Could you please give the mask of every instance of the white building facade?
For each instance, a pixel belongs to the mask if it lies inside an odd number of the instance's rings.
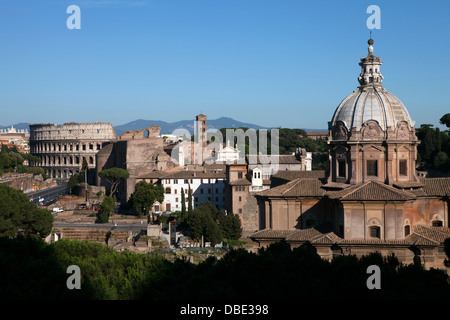
[[[192,199],[192,207],[195,208],[203,202],[208,201],[218,209],[225,209],[225,173],[221,172],[186,171],[180,171],[163,176],[159,179],[159,183],[164,189],[164,199],[163,203],[156,202],[153,208],[154,212],[176,212],[182,210],[182,195],[184,192],[184,199],[186,206],[186,211],[188,208],[188,203],[189,197],[188,190],[191,189]]]

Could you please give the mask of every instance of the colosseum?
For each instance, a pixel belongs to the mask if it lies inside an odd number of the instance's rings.
[[[29,141],[30,145],[30,153],[40,158],[41,162],[33,165],[44,167],[49,177],[67,179],[72,175],[80,172],[84,159],[87,161],[89,169],[95,170],[96,153],[101,150],[104,145],[116,139],[116,135],[112,124],[103,122],[85,123],[76,123],[72,122],[61,125],[51,124],[31,124]]]

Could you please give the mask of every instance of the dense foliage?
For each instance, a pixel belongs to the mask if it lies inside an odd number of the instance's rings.
[[[155,185],[151,183],[148,183],[144,181],[139,181],[135,186],[135,190],[130,197],[129,203],[138,213],[139,217],[140,216],[144,215],[146,211],[150,210],[155,202],[156,201],[162,203],[164,200],[164,191],[163,187],[159,185]]]
[[[105,196],[101,204],[100,205],[99,211],[97,213],[97,222],[100,223],[108,223],[109,221],[110,213],[114,210],[115,206],[115,198],[111,196]]]
[[[187,223],[191,237],[200,241],[203,235],[205,242],[210,242],[213,246],[225,240],[238,240],[242,235],[241,221],[238,215],[236,215],[230,212],[227,213],[223,210],[219,210],[208,201],[207,202],[203,202],[191,213],[189,213],[185,220],[180,220],[181,224]]]
[[[419,169],[428,170],[436,170],[442,173],[446,173],[450,172],[450,130],[441,131],[439,128],[433,128],[433,125],[429,124],[422,124],[416,131],[416,135],[421,142],[418,147],[418,158],[417,164],[419,165]],[[440,119],[440,123],[450,127],[450,113],[445,115]]]
[[[307,137],[306,132],[302,129],[277,128],[278,132],[279,150],[279,154],[291,154],[296,151],[297,148],[304,148],[309,152],[326,152],[326,142],[321,139],[316,140]],[[271,131],[267,130],[267,154],[271,154]],[[227,143],[230,135],[227,136],[227,127],[220,130],[223,138],[223,143]],[[260,145],[260,130],[255,130],[255,135],[258,148],[265,147]],[[249,145],[249,138],[245,138],[245,155],[248,155],[250,150]],[[247,134],[250,138],[250,135],[247,128],[232,128],[233,132],[238,132],[236,130],[242,130],[243,134]],[[234,139],[234,143],[238,143],[238,139]],[[240,150],[243,154],[244,150]]]
[[[71,175],[68,181],[67,187],[68,187],[70,193],[72,193],[74,189],[75,186],[81,183],[85,183],[85,179],[84,172],[79,173],[81,174],[75,174]]]
[[[181,260],[170,262],[161,256],[140,254],[127,251],[119,252],[101,244],[88,242],[62,240],[47,245],[41,240],[20,237],[13,239],[0,237],[0,297],[12,299],[100,299],[197,300],[235,299],[247,300],[292,300],[321,298],[326,299],[381,299],[450,299],[450,286],[447,282],[448,277],[445,271],[435,269],[425,270],[419,265],[401,265],[394,256],[384,258],[377,252],[358,259],[354,256],[339,256],[329,262],[320,258],[311,246],[306,245],[292,250],[286,242],[280,242],[254,253],[241,249],[229,251],[221,260],[211,257],[197,265]],[[78,265],[81,271],[81,290],[70,290],[65,286],[69,275],[66,271],[69,265]],[[369,290],[366,285],[369,275],[366,268],[372,264],[380,267],[381,289]]]
[[[110,185],[109,195],[114,196],[117,190],[119,183],[123,180],[124,180],[128,179],[130,175],[128,171],[126,169],[115,167],[111,167],[113,168],[105,169],[101,170],[98,174],[99,177],[105,179]]]
[[[39,237],[44,238],[49,235],[53,226],[53,216],[48,210],[38,208],[36,204],[32,203],[26,195],[21,191],[10,187],[4,184],[0,184],[0,236],[14,237],[20,233],[27,236]]]
[[[29,173],[36,175],[42,175],[45,180],[47,177],[45,170],[43,168],[39,167],[28,166],[24,164],[27,159],[29,163],[39,163],[40,161],[39,157],[32,155],[28,153],[20,153],[16,146],[9,147],[5,145],[1,145],[0,160],[0,176],[4,173],[8,172]]]

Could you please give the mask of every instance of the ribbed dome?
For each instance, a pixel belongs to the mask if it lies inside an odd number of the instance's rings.
[[[380,126],[382,130],[386,131],[388,127],[395,129],[399,121],[406,121],[410,127],[414,127],[414,123],[411,119],[407,110],[401,101],[395,96],[387,91],[382,85],[383,77],[380,71],[382,63],[380,58],[373,55],[373,40],[369,39],[368,55],[360,60],[359,64],[361,67],[361,72],[358,78],[360,85],[356,90],[342,101],[337,108],[330,123],[330,129],[334,127],[338,121],[342,121],[350,132],[353,128],[360,130],[365,122],[369,120],[376,120]]]
[[[381,85],[375,89],[374,87],[359,88],[342,101],[337,108],[332,119],[331,126],[335,125],[337,121],[342,121],[350,131],[354,126],[359,131],[367,120],[376,120],[380,126],[385,131],[389,127],[395,128],[399,121],[407,121],[410,126],[415,126],[407,110],[401,101],[395,96],[384,89]]]

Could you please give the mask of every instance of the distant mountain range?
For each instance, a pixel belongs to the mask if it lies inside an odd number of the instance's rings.
[[[168,122],[156,120],[144,120],[140,119],[125,124],[114,127],[117,135],[120,135],[124,132],[128,130],[138,130],[146,128],[153,125],[157,125],[161,126],[161,134],[169,134],[173,133],[177,129],[184,129],[188,130],[191,135],[194,134],[194,128],[195,120],[184,120],[170,123]],[[226,117],[222,117],[217,119],[207,119],[207,125],[208,129],[235,128],[243,127],[247,128],[251,128],[256,130],[261,129],[271,129],[269,128],[249,123],[240,122],[231,118]]]
[[[132,121],[122,125],[118,125],[114,127],[115,131],[118,136],[129,130],[140,130],[155,125],[161,126],[161,134],[171,134],[177,129],[187,129],[192,136],[194,133],[194,120],[185,120],[174,122],[168,122],[157,120],[149,120],[137,119],[139,120]],[[207,119],[207,125],[208,129],[234,128],[238,128],[242,127],[247,128],[251,128],[256,130],[261,129],[272,129],[269,127],[265,127],[249,123],[241,122],[228,117],[221,117],[217,119]],[[29,133],[29,123],[18,123],[13,125],[14,128],[19,129],[27,129]],[[323,129],[303,129],[306,131],[327,131]],[[5,126],[0,125],[0,129],[4,129],[11,128],[11,125]]]

